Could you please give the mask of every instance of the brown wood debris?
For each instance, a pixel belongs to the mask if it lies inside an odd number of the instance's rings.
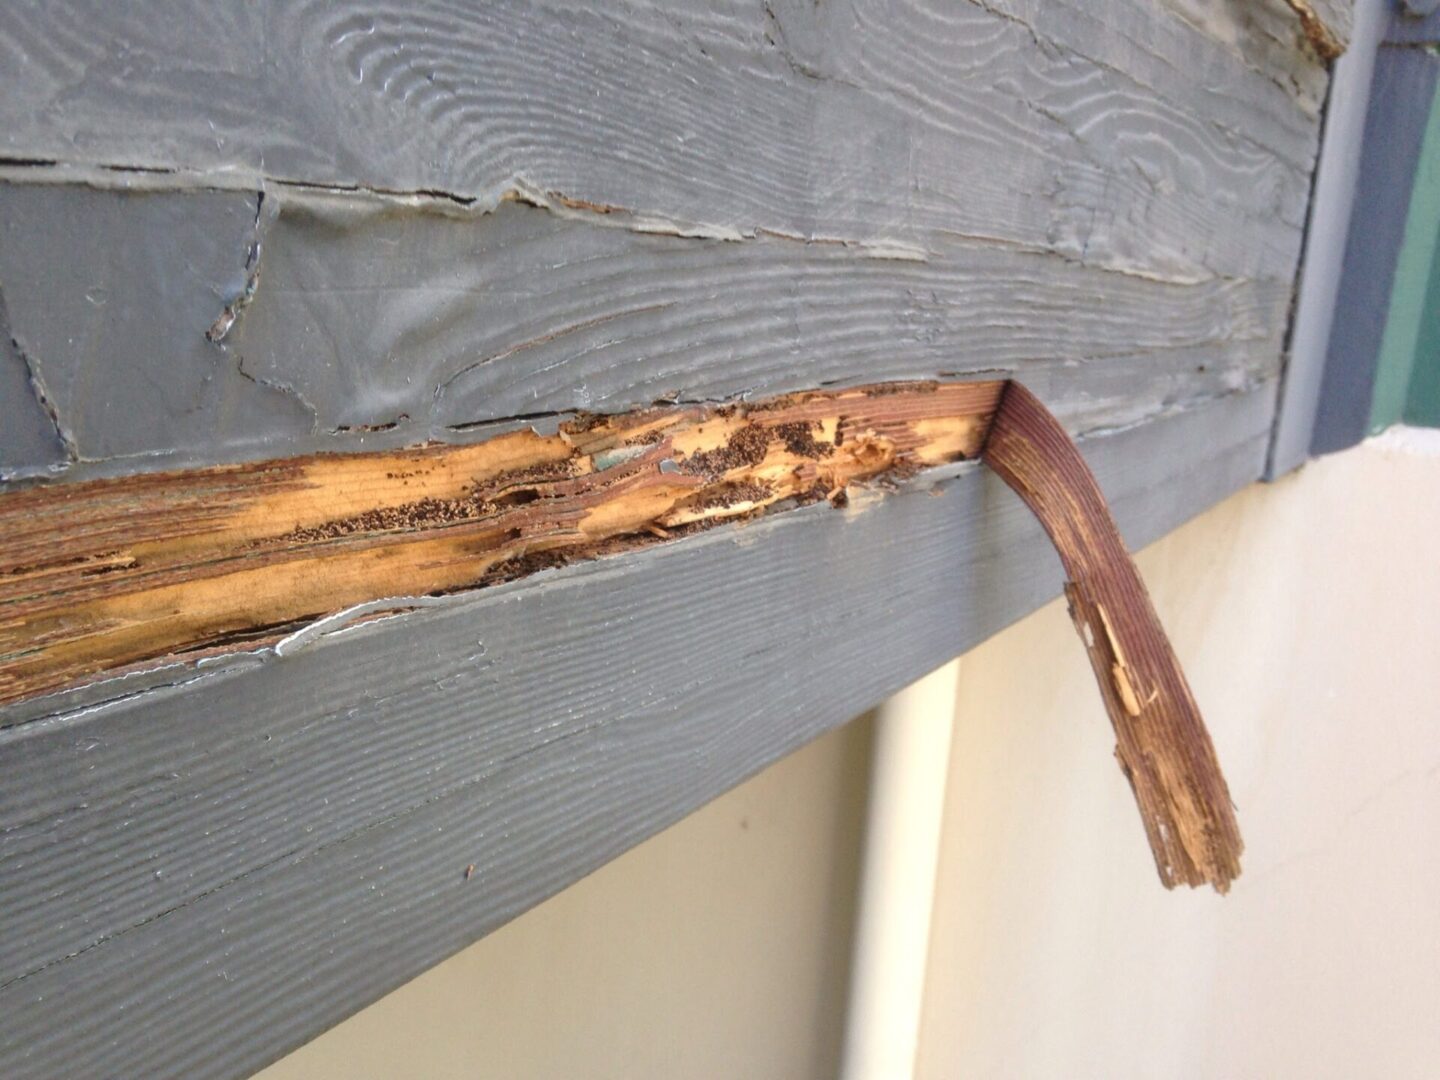
[[[1243,845],[1227,786],[1195,700],[1094,477],[1060,423],[1022,385],[1012,382],[1007,387],[983,452],[983,459],[1014,489],[1038,517],[1056,547],[1069,579],[1065,589],[1073,620],[1085,646],[1117,737],[1116,756],[1133,789],[1162,882],[1167,886],[1210,884],[1222,894],[1239,873]]]
[[[1308,0],[1285,0],[1300,22],[1301,30],[1305,39],[1321,59],[1328,62],[1336,59],[1345,52],[1345,46],[1317,12]]]

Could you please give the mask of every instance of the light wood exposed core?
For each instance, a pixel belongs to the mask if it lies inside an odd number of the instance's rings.
[[[842,503],[847,486],[979,455],[1004,383],[914,383],[799,394],[737,406],[663,408],[573,421],[549,436],[523,430],[470,446],[437,446],[387,453],[319,456],[29,489],[0,496],[0,703],[50,691],[160,658],[219,650],[275,638],[307,622],[367,601],[456,591],[507,580],[562,563],[663,540],[775,507],[824,500]]]

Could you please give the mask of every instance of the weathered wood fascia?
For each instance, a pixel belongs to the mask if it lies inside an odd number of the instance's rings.
[[[99,5],[77,23],[53,4],[0,5],[0,42],[50,41],[54,49],[1,48],[0,154],[0,278],[12,333],[0,336],[0,393],[12,406],[0,431],[0,481],[63,474],[72,479],[471,438],[475,427],[524,413],[630,409],[671,393],[694,400],[898,379],[1016,375],[1086,430],[1137,421],[1154,408],[1274,377],[1304,221],[1326,74],[1282,0],[1229,6],[1198,2],[928,3],[897,10],[735,2],[689,6],[425,6],[425,17],[263,0],[237,16],[211,0],[183,0],[163,26],[127,5]],[[586,64],[515,68],[515,58],[578,38]],[[77,85],[73,73],[116,51],[158,62],[100,69]],[[266,55],[264,81],[235,71],[234,55]],[[156,101],[170,102],[162,138],[152,116]],[[184,74],[162,59],[188,56]]]
[[[551,436],[523,430],[467,447],[431,447],[398,453],[320,457],[37,488],[0,497],[0,704],[140,667],[272,643],[279,653],[342,615],[351,623],[414,608],[426,598],[523,577],[540,569],[665,541],[720,522],[825,500],[841,505],[850,487],[982,455],[1039,517],[1067,568],[1072,612],[1090,653],[1162,879],[1166,886],[1212,884],[1222,892],[1239,871],[1240,840],[1225,784],[1196,705],[1097,484],[1065,430],[1028,390],[1011,380],[976,383],[883,384],[842,391],[816,391],[729,406],[656,408],[565,423]]]
[[[527,418],[642,408],[657,400],[712,401],[886,381],[1014,376],[1042,389],[1070,424],[1086,431],[1141,421],[1156,411],[1272,378],[1277,370],[1299,229],[1285,223],[1304,208],[1259,222],[1227,211],[1203,227],[1168,201],[1156,209],[1207,235],[1205,268],[1160,261],[1148,235],[1145,265],[1112,268],[1037,244],[946,235],[922,238],[923,260],[864,242],[765,232],[735,243],[616,226],[622,216],[505,202],[483,211],[267,186],[261,204],[259,191],[101,189],[78,183],[0,182],[0,322],[0,390],[14,418],[0,429],[0,479],[88,479],[329,453],[402,449],[430,441],[463,444]],[[218,344],[205,336],[227,309],[238,317]],[[96,246],[128,257],[97,265]]]
[[[1062,570],[1036,519],[992,470],[963,463],[928,471],[884,497],[855,497],[843,511],[822,503],[439,599],[408,615],[320,633],[281,656],[271,648],[193,667],[184,665],[1,708],[0,773],[0,1070],[6,1077],[108,1075],[247,1076],[794,750],[1060,595]],[[1131,547],[1151,542],[1261,475],[1273,409],[1273,383],[1088,436],[1082,445]]]

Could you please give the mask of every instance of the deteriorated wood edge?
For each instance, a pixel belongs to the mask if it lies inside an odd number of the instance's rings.
[[[1200,712],[1134,563],[1129,556],[1095,478],[1062,426],[1022,384],[1007,383],[982,456],[1035,513],[1056,547],[1069,579],[1065,587],[1072,617],[1085,645],[1117,737],[1117,759],[1132,786],[1161,879],[1166,886],[1210,884],[1223,894],[1239,872],[1243,845],[1228,789]]]
[[[1327,62],[1335,60],[1344,53],[1346,45],[1323,19],[1308,0],[1285,0],[1300,22],[1301,30],[1305,39],[1321,59]]]
[[[442,446],[375,454],[326,455],[30,489],[0,497],[0,704],[179,656],[192,658],[270,641],[357,604],[404,611],[417,598],[505,582],[554,565],[660,542],[725,521],[828,499],[839,505],[849,484],[901,477],[922,468],[978,456],[1004,382],[894,383],[845,390],[807,392],[738,405],[673,407],[581,418],[546,436],[526,429],[467,446]]]

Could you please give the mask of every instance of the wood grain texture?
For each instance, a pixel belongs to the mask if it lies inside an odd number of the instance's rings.
[[[1346,49],[1353,35],[1355,19],[1354,0],[1311,0],[1311,6],[1316,16],[1325,26],[1340,53]]]
[[[394,453],[324,456],[32,489],[0,495],[0,704],[156,659],[234,649],[238,642],[274,641],[289,630],[353,607],[413,595],[435,596],[503,581],[563,563],[670,539],[728,520],[819,501],[844,502],[849,484],[897,477],[978,455],[1004,383],[886,384],[847,391],[805,393],[732,406],[658,408],[561,424],[553,436],[519,431],[468,447],[431,447]]]
[[[398,453],[427,440],[466,445],[533,426],[546,439],[578,411],[620,412],[663,401],[692,405],[901,379],[1024,378],[1083,444],[1133,544],[1156,535],[1260,474],[1328,76],[1283,1],[1122,0],[570,2],[467,4],[169,0],[159,5],[16,2],[0,11],[0,305],[6,324],[0,484],[69,487],[100,478],[345,451]],[[368,609],[300,631],[289,649],[200,657],[0,707],[0,1074],[243,1076],[1057,593],[1061,576],[1039,528],[997,479],[958,464],[874,503],[810,507],[452,597],[409,596],[410,612]]]
[[[493,201],[517,182],[589,205],[620,208],[682,226],[925,245],[930,235],[959,233],[1054,250],[1099,265],[1186,274],[1246,274],[1256,248],[1293,252],[1303,216],[1325,72],[1296,44],[1258,69],[1237,50],[1143,0],[1110,0],[1099,14],[1087,3],[813,3],[758,0],[680,4],[455,4],[257,3],[238,9],[208,0],[174,0],[162,9],[106,4],[11,3],[0,9],[0,71],[11,91],[0,106],[5,153],[16,159],[183,170]]]
[[[1162,882],[1167,886],[1209,884],[1223,894],[1238,874],[1243,846],[1228,789],[1198,707],[1141,578],[1123,543],[1097,482],[1061,425],[1022,384],[1008,382],[986,440],[983,458],[1033,510],[1053,542],[1068,575],[1065,590],[1072,617],[1089,656],[1118,740],[1116,755],[1134,793]]]
[[[809,387],[990,372],[1023,378],[1076,430],[1103,429],[1270,378],[1277,370],[1327,82],[1326,68],[1300,46],[1284,0],[1218,6],[1201,0],[1064,2],[807,3],[382,5],[174,0],[165,6],[9,4],[0,8],[0,156],[0,289],[13,345],[5,377],[32,391],[0,434],[0,483],[95,476],[480,437],[473,426],[578,409],[622,411],[662,398],[716,400]]]
[[[0,710],[0,893],[0,1073],[17,1078],[82,1075],[242,1076],[317,1033],[807,740],[853,715],[1059,593],[1061,569],[1038,523],[997,477],[968,464],[918,478],[896,495],[836,512],[823,505],[551,572],[467,596],[443,598],[403,617],[332,629],[292,652],[180,667]],[[1132,546],[1143,544],[1261,474],[1274,395],[1267,385],[1082,445]]]
[[[1322,72],[1324,61],[1306,39],[1304,28],[1288,0],[1261,0],[1240,4],[1203,0],[1157,0],[1160,6],[1211,37],[1239,56],[1253,69],[1284,81],[1295,78],[1290,90],[1301,100],[1317,105],[1324,98],[1328,81]],[[1321,0],[1320,4],[1312,5],[1335,35],[1347,48],[1354,29],[1353,0]],[[1307,56],[1311,64],[1300,67],[1298,76],[1279,76],[1279,72],[1295,69],[1294,57],[1297,51]]]

